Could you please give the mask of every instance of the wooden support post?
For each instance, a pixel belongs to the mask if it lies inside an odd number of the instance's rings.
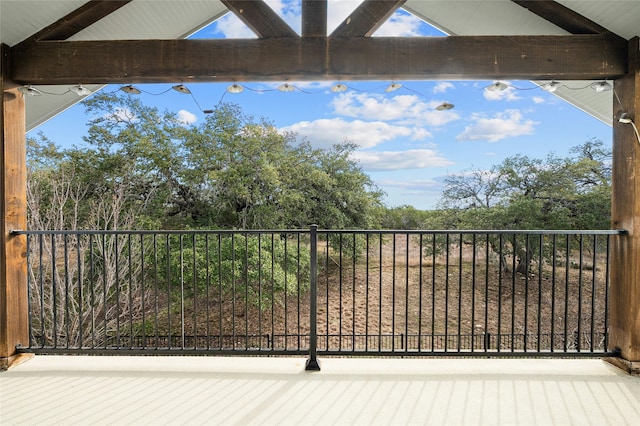
[[[5,370],[19,359],[16,353],[16,345],[27,346],[29,342],[28,319],[28,306],[26,244],[25,236],[11,236],[11,230],[26,229],[26,133],[25,102],[23,96],[9,78],[9,69],[10,47],[0,44],[0,87],[2,95],[2,102],[0,108],[0,162],[2,169],[0,176],[0,207],[1,213],[0,240],[0,370]]]
[[[619,349],[621,358],[610,360],[631,373],[640,374],[640,142],[637,138],[631,123],[622,123],[618,120],[623,112],[633,120],[637,127],[640,123],[640,39],[636,37],[629,41],[629,72],[615,82],[615,92],[613,108],[613,130],[612,225],[613,229],[626,229],[628,234],[615,238],[612,245],[611,260],[610,321],[610,332],[609,350]]]

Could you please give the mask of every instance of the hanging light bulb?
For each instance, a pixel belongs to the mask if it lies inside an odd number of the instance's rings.
[[[397,90],[401,88],[402,86],[402,84],[398,83],[391,83],[385,90],[385,92],[392,92]]]
[[[551,93],[555,92],[562,84],[554,80],[550,82],[543,85],[542,88],[542,89]]]
[[[93,92],[83,86],[82,87],[82,83],[72,87],[68,90],[74,93],[78,96],[87,96],[92,94]]]
[[[235,93],[233,94],[241,93],[244,91],[244,87],[235,83],[227,87],[226,91],[230,93]]]
[[[613,89],[612,85],[605,80],[606,81],[595,82],[590,85],[591,88],[597,92],[601,92],[610,91]]]
[[[444,111],[449,110],[454,108],[454,105],[450,103],[446,102],[443,102],[435,108],[436,110],[440,111]]]
[[[173,88],[174,90],[184,94],[190,94],[192,93],[187,87],[182,84],[178,85],[176,85],[172,86],[172,90]]]
[[[18,91],[24,95],[31,96],[41,96],[43,93],[29,84],[18,88]]]
[[[280,85],[276,88],[281,92],[293,92],[295,89],[295,87],[287,83],[285,83]]]
[[[128,94],[140,94],[141,92],[139,89],[131,85],[125,85],[127,86],[123,86],[118,89]]]
[[[498,81],[497,81],[492,84],[486,87],[487,90],[492,91],[502,91],[508,88],[508,86],[506,83]]]
[[[335,93],[338,93],[346,91],[348,88],[346,85],[339,83],[331,87],[331,91]]]

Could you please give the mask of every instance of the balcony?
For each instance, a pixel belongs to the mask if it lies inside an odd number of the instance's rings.
[[[237,231],[31,231],[27,234],[29,291],[29,343],[18,348],[22,352],[57,354],[131,354],[308,355],[312,365],[319,356],[468,356],[604,357],[618,354],[608,345],[609,249],[612,238],[619,238],[619,231],[332,231],[313,228],[309,230]]]
[[[610,245],[626,234],[616,231],[331,231],[311,230],[235,231],[20,231],[27,237],[29,343],[18,348],[22,358],[44,353],[0,375],[2,419],[10,424],[108,423],[351,424],[401,423],[442,424],[531,424],[640,423],[640,382],[600,359],[619,355],[608,343]]]
[[[362,425],[385,424],[420,424],[571,425],[595,424],[640,425],[640,380],[598,359],[415,359],[347,358],[323,357],[321,372],[305,372],[305,357],[218,357],[39,356],[0,375],[0,416],[3,424],[155,424],[347,424]]]

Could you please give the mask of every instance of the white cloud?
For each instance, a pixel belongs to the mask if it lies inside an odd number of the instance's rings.
[[[420,36],[420,26],[424,23],[420,19],[406,12],[400,11],[393,15],[375,32],[375,36]],[[264,0],[295,32],[301,34],[301,6],[299,1],[291,0]],[[327,32],[331,34],[364,0],[329,0],[327,10]],[[231,12],[216,21],[215,29],[226,38],[257,38],[254,33]]]
[[[532,99],[535,104],[540,104],[545,103],[545,99],[543,97],[537,96],[533,96]]]
[[[517,91],[514,87],[509,85],[509,82],[502,82],[508,85],[506,89],[502,90],[498,90],[492,91],[485,87],[483,91],[483,95],[487,100],[492,101],[515,101],[521,99],[518,95]]]
[[[416,17],[407,13],[400,12],[393,15],[375,32],[375,36],[421,36],[419,29],[422,21]],[[329,0],[327,11],[327,32],[331,34],[364,0]],[[295,32],[301,33],[301,9],[299,1],[291,0],[264,0]],[[223,34],[225,38],[257,38],[254,33],[231,12],[216,21],[216,30]]]
[[[360,120],[346,121],[340,117],[332,119],[320,119],[312,121],[303,121],[279,129],[285,132],[293,132],[302,138],[306,138],[314,147],[328,147],[346,140],[364,148],[373,147],[383,142],[392,140],[399,137],[421,139],[430,135],[423,129],[415,129],[404,126],[396,126],[380,121],[372,121],[368,122]]]
[[[449,89],[455,88],[453,84],[449,82],[438,82],[434,88],[433,90],[433,94],[444,93]]]
[[[186,110],[179,110],[178,113],[178,119],[181,123],[188,124],[192,124],[196,122],[198,117],[194,114]]]
[[[250,29],[232,13],[229,13],[216,21],[215,22],[215,27],[216,31],[223,34],[224,38],[232,39],[251,38],[257,38],[257,35]]]
[[[352,154],[352,158],[358,161],[362,166],[364,170],[373,171],[385,171],[409,169],[421,169],[431,167],[442,167],[454,164],[436,151],[427,149],[414,149],[416,150],[396,151],[376,151],[372,152],[366,151],[357,151]]]
[[[332,103],[335,114],[344,116],[372,120],[396,121],[417,126],[440,126],[460,118],[454,111],[438,111],[434,109],[442,102],[434,100],[426,102],[416,95],[399,95],[388,98],[382,95],[367,93],[355,93],[349,92],[336,97]]]
[[[476,114],[471,118],[475,123],[466,127],[464,131],[457,136],[457,140],[464,141],[481,140],[485,140],[489,142],[495,142],[505,138],[531,134],[534,134],[534,125],[539,124],[531,120],[524,120],[520,111],[516,110],[507,110],[503,112],[495,114],[492,118],[487,118],[480,114]]]
[[[397,13],[393,15],[375,31],[374,36],[393,36],[404,37],[419,36],[421,35],[419,30],[422,23],[422,21],[413,15],[402,13]]]
[[[266,2],[289,26],[300,35],[301,29],[301,5],[299,1],[283,0],[266,0]]]

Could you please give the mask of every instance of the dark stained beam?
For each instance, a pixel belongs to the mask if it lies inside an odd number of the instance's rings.
[[[50,25],[21,43],[27,43],[35,41],[54,40],[65,40],[127,4],[133,0],[91,0],[69,14]]]
[[[640,148],[632,124],[618,122],[622,112],[633,120],[636,126],[640,126],[640,39],[635,37],[629,41],[629,73],[614,82],[617,95],[613,100],[612,198],[612,229],[626,229],[628,234],[612,239],[611,251],[610,286],[609,351],[619,347],[621,354],[615,363],[633,373],[640,374],[640,193]]]
[[[26,196],[27,170],[26,165],[26,149],[25,100],[9,77],[11,64],[8,45],[0,44],[0,126],[0,209],[1,213],[0,226],[0,370],[7,369],[19,359],[16,347],[20,345],[25,346],[29,345],[29,319],[27,277],[27,251],[26,236],[11,234],[12,230],[26,230],[27,205]]]
[[[572,34],[614,34],[605,28],[563,5],[552,0],[511,0],[515,3],[525,8],[544,19]]]
[[[548,79],[571,80],[614,79],[627,73],[627,42],[608,35],[573,35],[569,36],[463,36],[415,38],[411,37],[316,38],[237,40],[169,40],[36,42],[19,49],[12,48],[12,79],[22,84],[89,84],[224,81],[340,80],[376,80],[399,79],[435,80],[444,79]]]
[[[325,37],[327,34],[327,0],[302,0],[302,37]]]
[[[221,0],[224,5],[232,12],[260,38],[281,38],[298,37],[298,34],[292,29],[262,0]]]
[[[331,37],[365,37],[370,36],[401,6],[407,1],[405,0],[364,0],[349,17],[348,17],[332,32]]]

